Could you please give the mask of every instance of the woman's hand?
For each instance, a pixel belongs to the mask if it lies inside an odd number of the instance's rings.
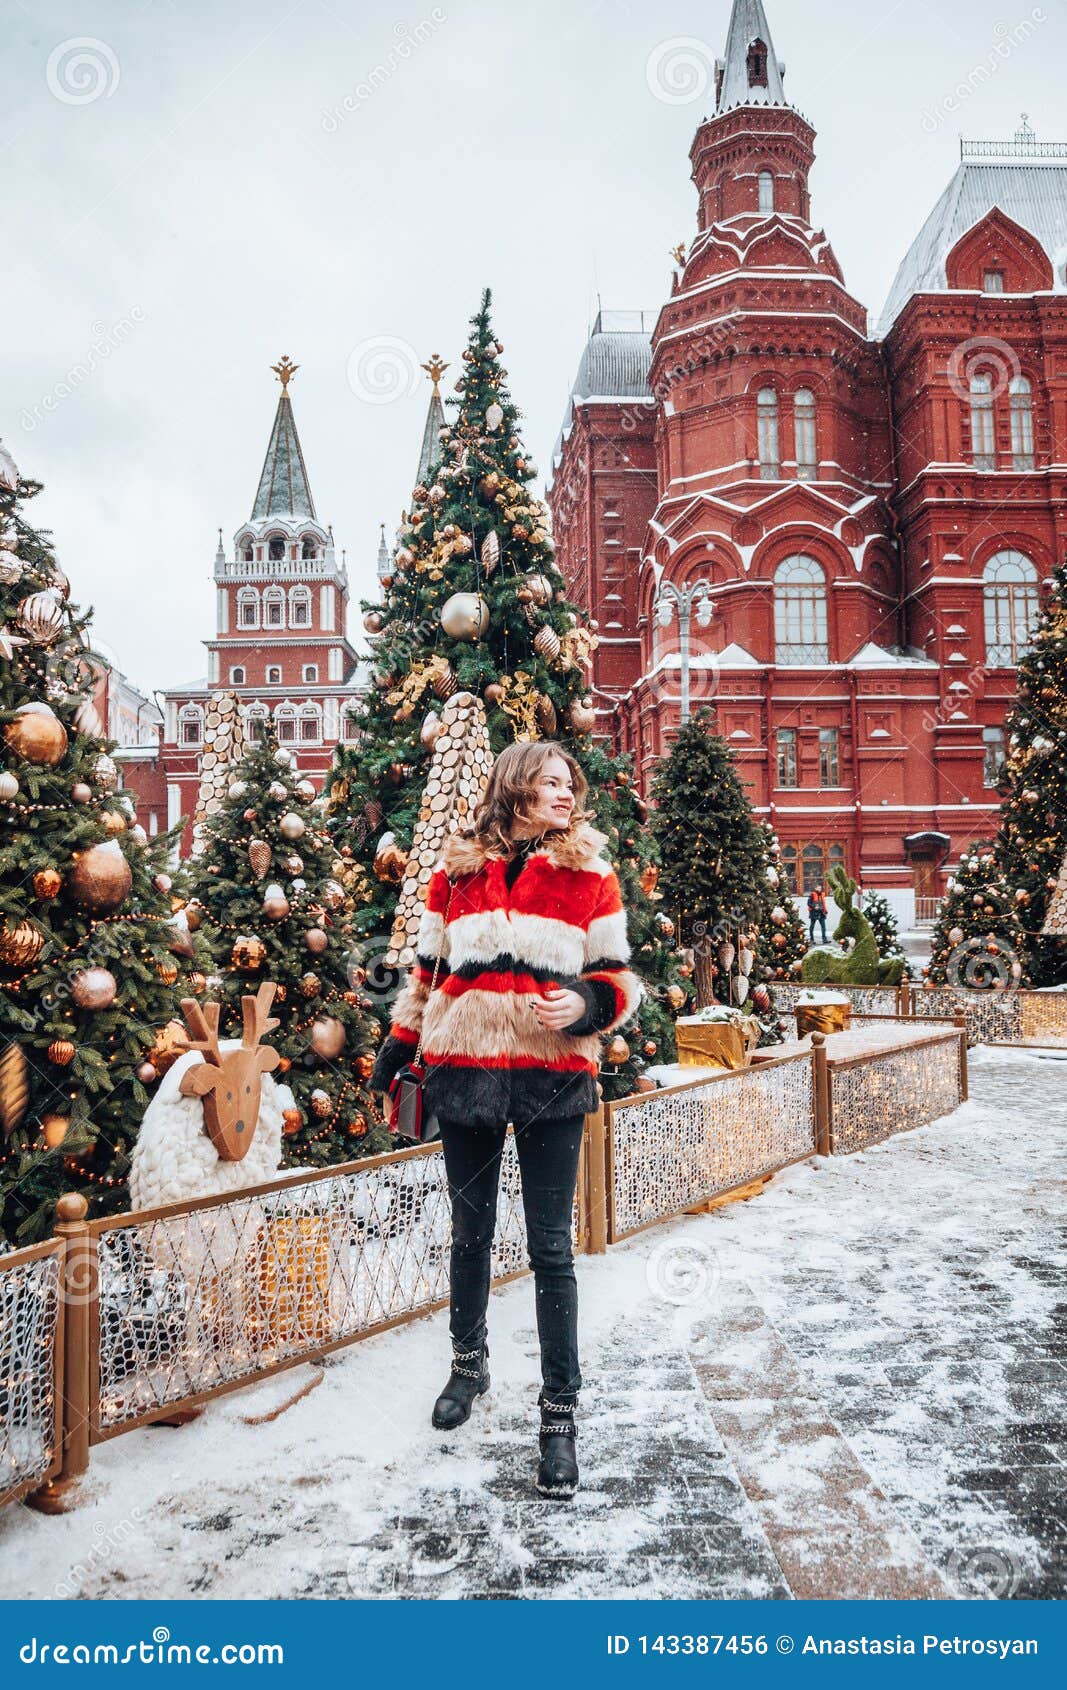
[[[542,1026],[549,1030],[562,1031],[585,1015],[587,1005],[583,996],[572,989],[553,988],[543,993],[530,996],[529,1001]]]

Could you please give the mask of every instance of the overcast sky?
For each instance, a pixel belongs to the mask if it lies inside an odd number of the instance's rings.
[[[227,542],[250,511],[278,391],[270,366],[285,352],[301,366],[291,390],[318,512],[347,550],[357,637],[360,597],[372,593],[379,522],[391,532],[410,491],[429,390],[417,364],[437,350],[450,361],[447,394],[482,286],[491,285],[509,380],[536,463],[545,471],[595,307],[658,309],[670,285],[669,249],[696,229],[687,148],[713,100],[712,64],[725,45],[729,0],[546,0],[523,6],[456,0],[1,0],[0,145],[3,167],[1,434],[23,470],[47,483],[33,516],[51,530],[78,597],[96,606],[95,630],[147,690],[201,676],[215,619],[210,575],[219,524]],[[1061,140],[1067,5],[1016,0],[766,0],[789,96],[817,128],[812,218],[827,231],[853,293],[876,313],[903,254],[958,162],[958,137],[1010,137],[1025,110],[1040,138]]]

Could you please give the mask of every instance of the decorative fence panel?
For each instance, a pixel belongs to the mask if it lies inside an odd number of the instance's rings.
[[[836,1060],[828,1051],[830,1149],[835,1154],[848,1154],[875,1144],[894,1134],[917,1127],[952,1112],[966,1096],[965,1043],[963,1029],[908,1042],[894,1049]]]
[[[63,1306],[61,1295],[63,1244],[57,1239],[0,1257],[0,1505],[40,1486],[58,1471],[61,1457],[61,1412],[63,1337]]]
[[[608,1241],[612,1243],[707,1199],[742,1186],[813,1154],[817,1140],[813,1060],[806,1050],[781,1060],[606,1104]]]
[[[1018,994],[1020,999],[1020,1028],[1022,1042],[1054,1047],[1067,1046],[1067,992],[1037,991],[1023,991]]]
[[[1067,1047],[1067,993],[1021,989],[1000,991],[961,987],[925,987],[905,982],[900,986],[826,986],[851,998],[854,1015],[902,1014],[924,1019],[950,1020],[961,1013],[965,1018],[970,1046],[982,1043]],[[799,993],[820,988],[776,981],[771,988],[776,1008],[784,1016],[794,1015]]]
[[[972,1046],[982,1043],[1019,1044],[1022,1037],[1021,1008],[1022,993],[947,987],[914,988],[910,993],[909,1013],[918,1018],[949,1018],[957,1014],[965,1015],[968,1044]]]
[[[797,999],[803,993],[824,989],[845,994],[851,999],[853,1013],[875,1015],[882,1013],[895,1014],[900,1011],[900,988],[893,986],[841,986],[828,984],[824,987],[775,982],[770,987],[775,1005],[782,1015],[795,1013]]]
[[[447,1303],[450,1213],[443,1154],[435,1144],[243,1192],[97,1222],[98,1284],[90,1343],[94,1442],[252,1381]],[[527,1269],[526,1242],[518,1162],[513,1135],[509,1133],[502,1158],[492,1274],[498,1284]],[[573,1223],[579,1249],[584,1241],[580,1177]]]

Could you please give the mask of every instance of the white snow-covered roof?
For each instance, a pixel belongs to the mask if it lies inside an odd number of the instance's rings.
[[[785,67],[775,53],[762,0],[734,0],[728,32],[724,59],[717,61],[716,68],[721,76],[716,103],[716,112],[721,113],[732,107],[750,105],[787,105],[783,82]],[[749,48],[758,41],[766,48],[765,85],[751,83],[749,76]]]
[[[884,668],[913,667],[932,669],[939,667],[935,661],[926,658],[910,650],[903,652],[889,650],[873,642],[867,642],[844,667],[849,668]]]
[[[1063,263],[1067,247],[1067,156],[1049,157],[1024,153],[995,159],[964,158],[903,259],[891,287],[875,333],[884,338],[910,298],[918,292],[947,291],[946,258],[963,235],[995,207],[1033,235],[1040,242],[1054,268],[1054,292],[1067,291]]]

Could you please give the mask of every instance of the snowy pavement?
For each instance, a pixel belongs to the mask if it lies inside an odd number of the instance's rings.
[[[896,1597],[1054,1597],[1065,1591],[1067,1349],[1062,1291],[1067,1062],[1014,1052],[971,1052],[971,1101],[948,1118],[852,1157],[808,1162],[778,1175],[759,1197],[654,1228],[603,1256],[579,1259],[583,1388],[578,1442],[583,1487],[570,1505],[540,1500],[534,1491],[538,1379],[531,1279],[495,1291],[490,1308],[491,1390],[457,1434],[434,1432],[428,1410],[448,1370],[447,1317],[431,1315],[343,1351],[309,1395],[268,1425],[243,1421],[288,1399],[313,1373],[304,1367],[213,1403],[193,1425],[135,1431],[96,1449],[83,1507],[56,1519],[17,1506],[0,1513],[0,1597]]]

